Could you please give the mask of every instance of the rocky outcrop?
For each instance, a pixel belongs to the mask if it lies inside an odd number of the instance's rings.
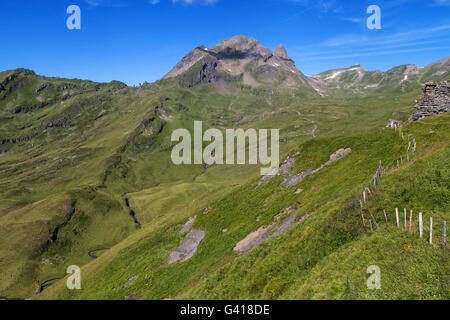
[[[289,168],[293,167],[297,159],[289,157],[287,160],[282,163],[278,171],[277,176],[283,175],[283,180],[280,185],[290,188],[299,182],[303,180],[308,176],[316,173],[325,167],[330,165],[335,162],[345,157],[352,152],[352,148],[342,148],[331,154],[328,161],[317,168],[315,170],[313,165],[308,169],[304,171],[297,173],[292,173]],[[274,176],[266,175],[261,178],[256,188],[262,185]]]
[[[415,107],[413,115],[411,116],[411,120],[414,121],[427,117],[440,114],[450,112],[450,80],[446,80],[441,82],[428,82],[426,83],[421,96],[420,101]]]
[[[109,83],[113,86],[112,87],[110,90],[111,93],[114,93],[118,91],[128,87],[128,86],[124,83],[120,81],[114,80]]]
[[[298,203],[287,208],[274,218],[274,222],[266,227],[263,226],[247,235],[247,236],[237,243],[233,249],[236,252],[240,255],[244,254],[252,250],[260,244],[287,231],[291,226],[295,224],[300,222],[309,217],[310,214],[304,214],[301,218],[297,219],[298,214],[300,210]]]
[[[396,120],[390,119],[390,121],[389,119],[386,127],[389,128],[394,128],[392,129],[398,128],[402,126],[402,122],[398,120]]]
[[[184,234],[190,230],[195,221],[197,217],[195,215],[194,217],[190,217],[187,222],[183,225],[179,232],[179,234]]]
[[[184,57],[182,59],[168,74],[163,77],[163,79],[172,78],[177,76],[183,73],[189,69],[193,66],[203,58],[209,54],[206,50],[206,48],[202,46],[201,47],[195,48]]]
[[[30,141],[36,134],[32,135],[29,135],[17,137],[11,138],[0,138],[0,145],[7,144],[5,143],[10,143],[15,144],[23,142]]]
[[[292,60],[288,57],[287,52],[283,44],[281,44],[273,51],[273,55],[281,58],[290,60]]]
[[[190,232],[186,235],[185,240],[181,245],[171,252],[169,257],[168,264],[172,264],[176,262],[183,262],[191,258],[197,250],[201,243],[205,235],[205,229],[195,229]]]

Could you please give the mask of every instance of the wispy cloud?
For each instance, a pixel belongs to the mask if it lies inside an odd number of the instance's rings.
[[[367,20],[362,17],[342,17],[341,20],[355,23],[361,23]]]
[[[302,7],[304,7],[304,9],[284,19],[281,23],[284,23],[295,19],[307,12],[313,10],[318,11],[320,15],[326,14],[330,11],[336,13],[342,11],[342,6],[337,4],[336,0],[285,0],[292,3],[297,4]]]
[[[385,50],[373,52],[359,52],[351,54],[333,55],[313,57],[302,58],[296,60],[303,61],[318,61],[322,60],[341,59],[353,58],[360,57],[375,56],[407,53],[427,51],[450,49],[450,46],[442,46],[440,47],[436,47],[416,48],[412,48],[400,50]]]
[[[178,3],[186,5],[192,5],[197,4],[210,5],[215,3],[219,1],[217,0],[172,0],[172,3],[176,4]]]
[[[127,4],[125,1],[121,0],[85,0],[85,3],[89,6],[87,7],[93,8],[101,6],[110,7],[123,7],[127,5]]]
[[[91,8],[100,7],[98,6],[111,7],[121,7],[126,6],[128,5],[125,0],[84,0],[87,5]],[[172,2],[173,4],[192,5],[210,5],[218,2],[220,0],[166,0]],[[155,5],[160,4],[162,0],[148,0],[148,4]]]
[[[376,37],[364,35],[352,34],[334,37],[322,42],[296,48],[291,54],[293,58],[299,61],[314,61],[334,59],[346,59],[350,58],[396,54],[444,49],[450,41],[450,36],[448,32],[450,25],[442,25],[433,27],[413,30],[406,32],[399,32]],[[430,44],[442,44],[442,47],[430,47]]]
[[[450,6],[450,0],[435,0],[434,3],[435,6]]]

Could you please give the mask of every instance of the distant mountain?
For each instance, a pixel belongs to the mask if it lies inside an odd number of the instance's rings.
[[[410,64],[395,67],[385,72],[379,70],[373,71],[366,71],[359,65],[354,65],[348,68],[330,70],[307,78],[312,87],[321,95],[346,94],[365,94],[387,89],[400,89],[404,90],[408,84],[421,86],[426,82],[430,80],[434,80],[444,75],[450,71],[450,57],[449,57],[424,67]]]
[[[219,87],[231,82],[240,82],[248,86],[255,87],[298,90],[307,95],[335,96],[356,95],[363,95],[388,90],[406,90],[411,84],[416,90],[427,81],[436,79],[448,73],[450,69],[450,56],[444,59],[424,67],[413,65],[404,65],[393,68],[385,72],[377,71],[365,71],[359,64],[346,68],[326,71],[314,76],[307,76],[297,69],[293,60],[288,55],[285,48],[281,43],[274,51],[264,47],[255,39],[239,35],[221,42],[212,48],[198,47],[189,52],[163,79],[177,78],[182,86],[190,88],[203,83],[211,83]]]

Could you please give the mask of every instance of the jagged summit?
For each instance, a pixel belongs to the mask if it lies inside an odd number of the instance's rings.
[[[245,53],[251,53],[258,54],[262,56],[270,55],[272,51],[268,49],[259,44],[257,40],[253,38],[241,35],[237,36],[223,40],[212,49],[217,52],[230,51],[235,51]]]
[[[240,35],[223,40],[212,48],[207,48],[201,45],[190,52],[164,77],[165,79],[177,77],[183,75],[184,78],[188,77],[186,85],[191,87],[203,82],[217,82],[221,80],[237,80],[241,79],[245,84],[255,87],[262,85],[272,85],[276,83],[278,87],[287,88],[301,88],[307,87],[308,90],[312,90],[305,77],[295,66],[294,62],[288,55],[284,46],[281,44],[273,51],[263,46],[254,38]]]
[[[284,45],[282,44],[281,44],[273,51],[273,55],[276,56],[286,59],[290,59],[288,55]]]

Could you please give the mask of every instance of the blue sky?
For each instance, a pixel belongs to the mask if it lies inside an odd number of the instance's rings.
[[[82,0],[0,0],[0,29],[2,33],[0,45],[0,71],[21,67],[32,69],[43,75],[87,79],[99,81],[121,80],[132,86],[145,81],[151,82],[159,79],[193,48],[202,44],[210,48],[222,40],[240,34],[256,38],[263,45],[272,49],[282,42],[301,71],[307,74],[314,74],[330,69],[344,67],[359,63],[367,70],[385,70],[398,65],[409,63],[425,65],[450,55],[450,0],[257,0]],[[381,8],[382,30],[369,30],[366,26],[367,15],[366,10],[369,5],[377,5]],[[81,30],[68,30],[66,26],[67,7],[74,4],[81,8]]]

